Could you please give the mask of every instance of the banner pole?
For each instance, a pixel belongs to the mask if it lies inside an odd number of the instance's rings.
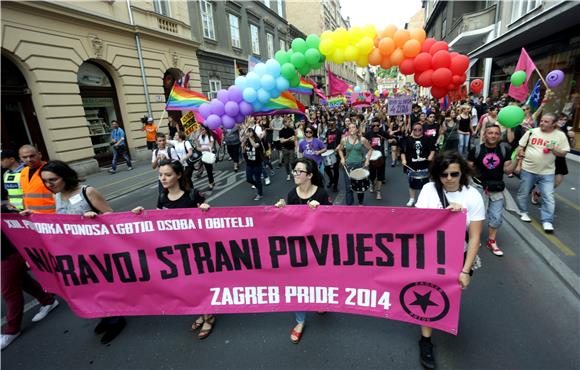
[[[540,79],[546,88],[547,89],[549,90],[550,89],[547,84],[545,80],[537,68],[536,66],[535,70],[537,73]]]

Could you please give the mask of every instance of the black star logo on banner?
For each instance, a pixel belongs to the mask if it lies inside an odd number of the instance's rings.
[[[416,292],[413,292],[416,298],[414,302],[410,303],[410,305],[416,305],[420,306],[424,314],[429,306],[437,306],[439,305],[430,300],[431,291],[430,291],[423,295],[422,295]]]

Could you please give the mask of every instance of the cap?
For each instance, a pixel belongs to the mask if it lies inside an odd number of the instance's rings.
[[[148,123],[152,123],[153,122],[153,118],[151,117],[150,116],[147,120]]]
[[[13,158],[17,160],[19,159],[19,156],[15,151],[11,150],[3,150],[0,154],[0,159]]]

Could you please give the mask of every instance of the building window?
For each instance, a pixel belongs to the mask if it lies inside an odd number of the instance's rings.
[[[251,24],[250,27],[251,38],[252,50],[253,53],[259,55],[260,53],[260,49],[259,34],[258,27],[255,25]]]
[[[286,44],[285,40],[280,39],[279,42],[279,44],[280,50],[284,50],[285,52],[286,48]]]
[[[241,48],[240,34],[239,23],[239,19],[236,15],[229,14],[229,19],[231,38],[232,46],[239,48]]]
[[[217,92],[222,89],[222,85],[220,80],[214,79],[210,79],[209,82],[209,89],[208,98],[211,99],[217,98]]]
[[[168,17],[170,16],[170,11],[169,0],[154,0],[154,6],[155,12]]]
[[[444,38],[446,35],[447,22],[446,18],[445,18],[442,23],[441,32],[441,38]]]
[[[267,33],[267,53],[268,53],[267,57],[269,58],[273,58],[274,56],[274,35],[269,33]]]
[[[283,17],[283,4],[282,0],[278,0],[277,4],[278,10],[278,15],[282,17]]]
[[[205,38],[215,39],[215,33],[213,15],[213,6],[210,1],[204,0],[200,1],[201,14],[203,29],[203,34]]]
[[[270,8],[271,6],[271,1],[269,0],[263,0],[263,4],[264,3],[266,7]]]
[[[514,22],[525,15],[541,5],[542,0],[517,0],[519,1],[514,1],[510,4],[512,5],[511,22]]]

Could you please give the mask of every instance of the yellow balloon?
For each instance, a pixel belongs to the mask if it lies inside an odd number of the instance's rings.
[[[365,36],[358,42],[357,47],[359,51],[359,55],[360,54],[368,55],[373,50],[374,44],[373,39],[367,36]]]
[[[360,41],[364,35],[362,28],[358,27],[354,27],[349,30],[349,34],[350,44],[353,45],[354,45]]]
[[[328,56],[332,54],[336,48],[333,40],[328,38],[325,39],[320,41],[319,48],[320,53],[326,56]]]
[[[422,29],[420,28],[410,29],[410,38],[418,41],[421,43],[423,43],[425,41],[426,37],[426,32]]]
[[[334,38],[336,45],[341,47],[345,47],[348,45],[349,35],[348,31],[340,26],[334,33]]]
[[[364,67],[368,66],[368,57],[365,55],[360,55],[356,62],[359,67]]]
[[[366,25],[363,27],[363,31],[364,35],[372,39],[373,41],[377,34],[376,27],[373,25],[368,24],[370,25]]]
[[[345,58],[344,53],[342,49],[336,49],[332,55],[333,62],[338,63],[336,64],[341,64],[344,62]]]
[[[328,30],[326,31],[325,31],[321,34],[320,39],[323,40],[327,38],[331,38],[331,37],[333,33],[333,32]]]
[[[348,46],[347,46],[344,52],[344,56],[345,60],[350,61],[356,61],[359,56],[358,49],[355,47],[351,45],[350,45]]]

